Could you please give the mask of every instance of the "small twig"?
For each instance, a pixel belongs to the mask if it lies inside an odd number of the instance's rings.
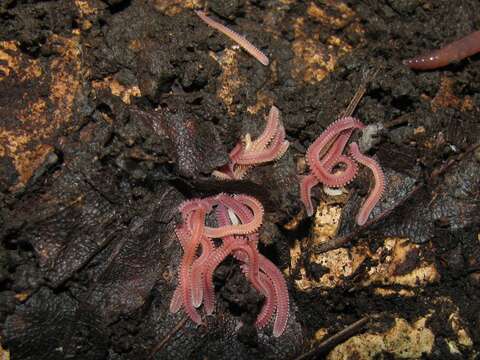
[[[465,271],[465,273],[469,274],[479,272],[480,270],[480,266],[476,266],[468,268]]]
[[[391,120],[383,124],[384,129],[391,129],[397,126],[408,124],[410,116],[410,114],[406,114],[401,116],[400,116],[397,118]]]
[[[347,244],[355,238],[356,238],[368,228],[372,225],[376,224],[388,217],[396,209],[414,196],[418,192],[426,186],[429,182],[423,182],[418,184],[400,201],[391,208],[382,213],[377,217],[368,222],[362,226],[358,227],[353,231],[344,237],[331,239],[331,240],[315,247],[312,251],[316,254],[327,252],[341,247]],[[480,142],[469,147],[466,151],[451,159],[441,166],[438,170],[433,170],[428,180],[432,181],[444,174],[453,167],[453,165],[464,159],[468,155],[473,152],[478,148],[480,148]]]
[[[188,320],[188,316],[184,316],[171,331],[152,349],[148,358],[149,359],[153,359],[156,353],[157,353],[162,350],[165,346],[176,333],[184,327]]]
[[[437,170],[432,171],[430,178],[432,180],[442,175],[448,171],[453,165],[459,162],[465,158],[465,157],[471,153],[475,152],[479,147],[480,149],[480,142],[477,142],[469,147],[462,153],[457,156],[450,159],[445,163]]]
[[[375,72],[369,71],[365,71],[362,81],[360,85],[346,109],[342,112],[340,117],[346,117],[351,116],[357,107],[359,103],[365,94],[367,90],[368,84],[375,78],[378,73],[378,70],[374,71]]]
[[[400,116],[400,117],[393,119],[390,121],[383,124],[383,127],[386,129],[390,129],[395,127],[398,126],[406,124],[409,122],[408,116]]]
[[[334,335],[333,335],[326,340],[322,342],[315,348],[299,356],[294,360],[303,360],[313,356],[317,357],[317,356],[330,350],[339,344],[344,342],[354,335],[360,331],[369,320],[369,316],[365,316]]]

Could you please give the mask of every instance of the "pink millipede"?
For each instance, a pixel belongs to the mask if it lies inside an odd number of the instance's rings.
[[[413,69],[418,70],[427,70],[434,69],[445,66],[453,62],[458,61],[480,52],[480,31],[476,31],[468,35],[450,43],[443,47],[426,54],[410,59],[404,60],[403,63]]]
[[[382,196],[385,188],[385,178],[382,170],[378,163],[373,159],[362,154],[359,149],[357,143],[354,142],[350,144],[350,152],[353,158],[357,161],[363,165],[367,167],[372,171],[374,178],[374,185],[373,189],[363,204],[356,218],[357,224],[361,226],[366,223],[371,212]]]
[[[242,268],[247,278],[256,290],[266,297],[265,302],[255,324],[259,329],[267,325],[272,317],[276,314],[273,326],[273,335],[277,337],[283,334],[287,325],[289,314],[289,304],[288,289],[282,274],[272,263],[258,252],[258,229],[262,223],[264,211],[262,204],[251,196],[240,194],[230,195],[225,193],[221,193],[216,196],[201,199],[185,200],[179,207],[184,222],[177,225],[175,231],[184,253],[179,268],[179,281],[170,303],[170,312],[174,313],[182,308],[194,323],[202,325],[203,321],[201,316],[197,309],[203,304],[206,315],[212,314],[215,306],[215,296],[213,282],[213,273],[220,263],[231,254],[242,263]],[[215,207],[217,227],[209,227],[205,226],[206,217]],[[222,241],[221,246],[213,241],[213,237]],[[272,140],[270,135],[266,135],[266,143]],[[201,246],[201,253],[196,252]]]
[[[224,34],[234,41],[243,48],[265,66],[269,66],[269,60],[267,56],[257,48],[243,36],[230,29],[224,25],[208,17],[203,11],[195,10],[195,13],[206,23],[210,26]]]
[[[278,132],[280,124],[280,111],[276,106],[272,105],[269,113],[266,126],[262,134],[251,144],[251,148],[249,150],[259,151],[260,150],[265,149],[272,140],[276,133]]]
[[[313,175],[306,175],[301,178],[300,185],[300,196],[301,200],[305,206],[307,212],[307,216],[313,216],[314,210],[311,198],[311,189],[319,183],[319,180]]]
[[[281,272],[272,262],[262,255],[260,254],[259,258],[260,268],[272,282],[277,300],[277,313],[274,321],[273,332],[273,337],[279,337],[286,329],[289,316],[289,303],[288,288]]]
[[[340,151],[334,149],[337,156],[333,159],[327,154],[326,161],[332,165],[338,160],[338,156],[348,140],[352,130],[356,128],[361,129],[365,127],[359,120],[351,117],[344,117],[334,122],[316,139],[308,149],[306,155],[306,159],[313,173],[322,183],[332,187],[339,187],[343,186],[354,178],[357,170],[355,164],[349,159],[344,156],[341,162],[347,166],[345,170],[342,174],[331,174],[324,166],[319,159],[322,152],[331,148],[340,145]],[[345,132],[346,138],[340,135]],[[340,137],[340,141],[336,140]]]
[[[206,213],[206,209],[200,208],[193,216],[193,226],[191,242],[185,249],[185,253],[180,265],[180,278],[181,292],[183,300],[183,304],[185,311],[192,320],[199,325],[203,323],[200,315],[193,306],[192,299],[192,293],[193,289],[191,268],[193,263],[198,245],[203,232]],[[175,311],[175,297],[170,305],[171,309]]]

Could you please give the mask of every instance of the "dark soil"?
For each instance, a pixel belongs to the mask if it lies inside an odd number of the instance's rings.
[[[479,1],[421,0],[344,1],[353,12],[344,18],[337,1],[269,1],[247,0],[207,1],[208,13],[242,34],[268,54],[272,64],[267,68],[243,51],[236,51],[234,66],[214,60],[231,49],[231,41],[205,25],[183,1],[109,0],[49,1],[7,0],[0,3],[0,126],[0,340],[13,359],[236,359],[292,359],[309,349],[316,330],[323,327],[331,336],[365,315],[378,315],[367,324],[367,331],[386,331],[396,316],[411,321],[431,314],[427,325],[437,337],[430,358],[452,359],[446,340],[456,336],[445,325],[456,308],[475,345],[460,349],[464,358],[473,358],[480,350],[480,243],[480,151],[471,151],[480,138],[480,54],[434,71],[413,72],[401,61],[480,29]],[[438,283],[414,289],[415,297],[378,296],[372,287],[357,287],[367,275],[363,266],[341,286],[327,291],[302,292],[294,286],[295,274],[288,279],[292,307],[289,325],[283,337],[273,338],[270,329],[258,332],[252,325],[263,301],[243,277],[236,262],[230,258],[216,272],[218,311],[199,329],[188,320],[160,349],[159,344],[182,321],[183,313],[169,314],[168,307],[174,289],[181,249],[172,230],[178,220],[177,207],[184,199],[223,192],[257,195],[267,209],[261,236],[263,253],[282,269],[289,267],[291,242],[309,236],[311,220],[304,217],[295,231],[283,227],[302,211],[297,188],[298,161],[312,142],[345,108],[366,76],[376,72],[354,114],[365,123],[386,125],[368,154],[376,157],[384,168],[390,187],[374,214],[376,221],[361,230],[352,221],[370,185],[366,169],[350,186],[351,196],[345,207],[338,236],[346,247],[365,240],[374,252],[385,236],[406,237],[422,247],[397,269],[398,274],[408,273],[424,258],[434,262],[442,278]],[[209,177],[212,171],[227,163],[228,152],[247,131],[256,136],[263,128],[263,118],[272,102],[280,109],[291,148],[279,162],[254,169],[244,181],[224,182]],[[308,73],[328,71],[298,55],[298,47],[309,47],[300,38],[311,39],[337,63],[322,80],[312,80]],[[307,270],[312,278],[320,278],[327,270],[312,264]],[[347,43],[352,51],[326,44],[334,36]],[[123,90],[137,87],[140,94],[122,102]],[[326,13],[323,20],[307,10],[313,5]],[[224,84],[233,97],[227,101],[220,89]],[[450,298],[449,306],[435,300],[440,298]],[[297,30],[299,18],[303,20],[302,35]]]

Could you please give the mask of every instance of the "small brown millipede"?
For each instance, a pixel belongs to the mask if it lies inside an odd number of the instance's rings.
[[[453,62],[458,61],[480,52],[480,31],[476,31],[468,35],[450,43],[443,47],[432,52],[410,59],[404,60],[403,63],[413,69],[418,70],[427,70],[434,69],[445,66]]]

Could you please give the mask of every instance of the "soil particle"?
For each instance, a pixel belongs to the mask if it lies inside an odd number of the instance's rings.
[[[230,19],[234,19],[244,6],[245,4],[245,0],[229,0],[225,1],[215,0],[210,2],[210,7],[213,12],[222,17]]]
[[[18,40],[23,50],[31,54],[38,54],[47,40],[48,36],[52,33],[64,35],[71,31],[72,27],[75,23],[75,19],[78,14],[74,2],[65,0],[59,1],[47,1],[38,3],[20,2],[12,1],[2,2],[0,12],[4,20],[0,32],[2,39],[13,39]]]

